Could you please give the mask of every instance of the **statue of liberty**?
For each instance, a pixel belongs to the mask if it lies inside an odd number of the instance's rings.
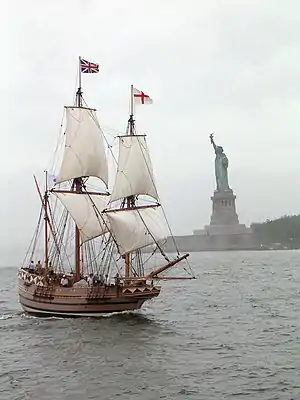
[[[209,135],[209,136],[215,152],[216,157],[215,158],[215,175],[216,179],[217,189],[218,192],[228,191],[232,190],[229,188],[228,179],[228,159],[224,152],[222,147],[215,144],[213,137],[213,133]]]

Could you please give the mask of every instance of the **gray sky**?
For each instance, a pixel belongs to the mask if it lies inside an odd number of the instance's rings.
[[[210,197],[214,189],[214,156],[207,133],[214,131],[216,143],[222,145],[229,159],[229,182],[237,197],[237,208],[241,222],[246,224],[291,213],[300,213],[300,191],[298,187],[300,138],[299,134],[300,114],[300,5],[298,0],[212,0],[208,1],[194,0],[133,0],[129,1],[73,0],[18,0],[6,2],[1,17],[1,62],[2,118],[1,176],[3,192],[1,214],[5,229],[1,230],[1,241],[4,248],[27,246],[37,217],[39,203],[32,177],[33,172],[40,173],[46,168],[56,144],[64,105],[72,103],[76,79],[78,55],[100,64],[100,74],[83,77],[84,94],[89,105],[98,108],[101,125],[107,130],[124,131],[127,119],[130,83],[153,97],[154,104],[138,110],[137,125],[147,134],[159,191],[174,234],[187,234],[209,222],[211,211]]]

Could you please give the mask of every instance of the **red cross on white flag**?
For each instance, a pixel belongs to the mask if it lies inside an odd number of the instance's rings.
[[[135,88],[133,88],[133,99],[135,104],[152,104],[153,102],[153,100],[147,95],[142,91],[139,90]]]

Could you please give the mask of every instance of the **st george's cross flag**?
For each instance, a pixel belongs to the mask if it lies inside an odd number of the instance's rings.
[[[133,96],[134,104],[152,104],[153,102],[153,100],[146,94],[142,91],[139,90],[135,88],[133,88]]]

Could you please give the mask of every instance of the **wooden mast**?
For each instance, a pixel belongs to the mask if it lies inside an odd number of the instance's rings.
[[[49,262],[49,258],[48,241],[48,209],[47,211],[48,205],[48,175],[46,170],[45,172],[45,185],[44,204],[44,219],[45,223],[44,232],[45,238],[44,236],[45,244],[45,266],[46,270],[47,270]]]
[[[81,269],[80,248],[80,233],[78,228],[76,224],[75,225],[75,281],[79,281],[81,276]],[[79,83],[78,88],[76,94],[76,103],[77,107],[82,107],[82,100],[81,79],[81,57],[79,57]],[[77,194],[78,193],[82,192],[82,182],[80,178],[76,178],[75,180],[74,178],[74,190]]]
[[[134,121],[133,96],[133,85],[131,85],[130,109],[130,114],[128,122],[128,130],[130,135],[134,135]],[[131,260],[130,253],[125,254],[125,278],[127,281],[130,276]],[[127,208],[131,208],[135,206],[134,197],[135,196],[128,196],[126,202]]]

